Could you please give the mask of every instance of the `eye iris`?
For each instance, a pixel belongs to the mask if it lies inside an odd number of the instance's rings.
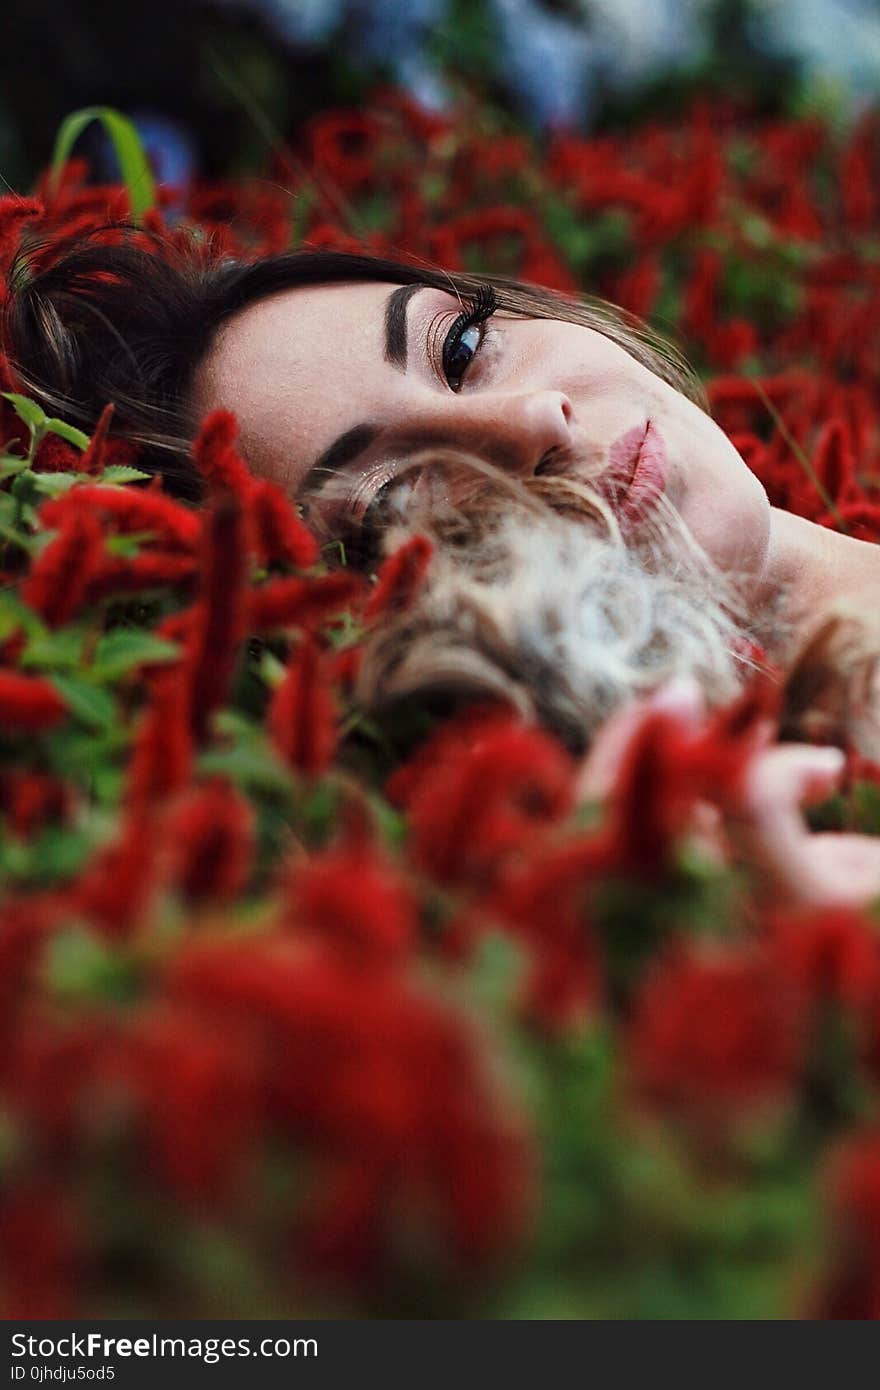
[[[471,325],[453,337],[445,352],[444,369],[446,374],[451,383],[459,381],[469,366],[478,348],[480,339],[480,329],[475,325]]]

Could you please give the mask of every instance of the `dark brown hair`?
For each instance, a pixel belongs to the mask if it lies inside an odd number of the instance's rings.
[[[598,330],[624,347],[632,356],[703,407],[705,403],[701,385],[678,351],[632,316],[597,298],[580,300],[502,277],[481,277],[357,253],[303,249],[246,262],[208,257],[194,238],[190,252],[134,230],[121,244],[108,245],[92,236],[84,238],[48,267],[31,274],[26,253],[14,266],[2,324],[3,343],[23,390],[88,433],[108,401],[115,405],[114,431],[143,445],[143,467],[163,474],[171,491],[197,500],[200,487],[186,456],[198,425],[191,403],[194,376],[220,328],[238,312],[278,292],[298,287],[347,282],[419,283],[469,298],[483,282],[496,286],[500,308],[522,316],[573,321]]]

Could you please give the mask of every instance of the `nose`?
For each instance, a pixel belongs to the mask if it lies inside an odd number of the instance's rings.
[[[572,445],[573,408],[567,395],[547,388],[513,393],[472,392],[443,401],[439,430],[429,428],[428,432],[443,443],[474,453],[499,467],[527,476],[537,473],[548,456],[556,452],[569,450]]]

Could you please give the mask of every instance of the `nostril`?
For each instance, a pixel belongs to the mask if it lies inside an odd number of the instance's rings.
[[[540,459],[534,471],[536,476],[542,476],[553,472],[560,450],[554,447],[545,452]]]

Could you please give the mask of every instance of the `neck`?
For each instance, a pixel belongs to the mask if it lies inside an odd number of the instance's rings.
[[[756,612],[770,608],[781,593],[783,604],[781,616],[786,635],[780,639],[782,650],[775,653],[779,657],[800,647],[819,626],[833,608],[857,599],[862,612],[880,606],[880,551],[876,545],[836,532],[781,509],[771,507],[771,524],[767,563],[755,594]]]

